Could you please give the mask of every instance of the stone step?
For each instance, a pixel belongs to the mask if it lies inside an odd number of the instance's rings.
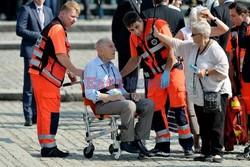
[[[90,20],[83,20],[79,19],[77,23],[75,24],[73,28],[69,29],[69,32],[83,32],[81,31],[88,32],[95,32],[106,31],[110,31],[111,29],[111,25],[112,19],[108,18],[110,19],[106,19],[98,20],[100,19]],[[15,32],[16,30],[16,21],[0,21],[0,32]]]
[[[14,166],[12,165],[19,166],[24,166],[26,167],[30,166],[43,167],[44,165],[39,161],[33,157],[26,151],[17,144],[14,142],[9,138],[5,138],[1,137],[0,140],[0,147],[1,155],[7,155],[5,156],[1,156],[1,166]]]
[[[97,32],[93,33],[89,32],[69,32],[68,35],[69,41],[71,44],[71,48],[74,49],[95,49],[95,44],[98,39],[102,37],[107,37],[111,38],[111,32],[109,31],[105,32]],[[11,50],[20,49],[21,39],[22,38],[18,36],[14,33],[16,32],[0,32],[0,50]]]
[[[71,43],[71,49],[95,49],[95,42],[87,41],[74,41],[69,43]],[[18,41],[9,41],[5,42],[0,42],[0,50],[11,50],[20,49],[20,43],[22,42]]]

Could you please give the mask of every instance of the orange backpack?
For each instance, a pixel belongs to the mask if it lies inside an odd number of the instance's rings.
[[[225,150],[228,151],[233,151],[234,149],[234,144],[246,144],[248,141],[247,119],[246,106],[244,100],[239,96],[234,96],[228,100],[227,107],[225,122],[224,135],[224,142]]]

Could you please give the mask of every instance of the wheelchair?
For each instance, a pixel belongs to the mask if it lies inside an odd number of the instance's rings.
[[[88,146],[84,148],[83,153],[86,158],[90,158],[92,157],[94,153],[95,147],[93,143],[93,140],[103,136],[111,133],[111,138],[113,142],[109,147],[109,152],[114,159],[119,159],[121,154],[121,151],[119,137],[118,129],[122,129],[123,127],[117,125],[117,119],[119,119],[119,116],[115,115],[100,115],[95,112],[95,104],[90,100],[85,97],[84,85],[81,81],[82,93],[84,108],[83,119],[85,123],[86,132],[86,136],[85,139],[88,144]],[[93,122],[93,125],[98,118],[98,122],[102,122],[102,120],[106,119],[110,119],[110,123],[108,124],[109,128],[100,129],[96,129],[92,128],[92,124]],[[100,126],[104,128],[105,125]]]

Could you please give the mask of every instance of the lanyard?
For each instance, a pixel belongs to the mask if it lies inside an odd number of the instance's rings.
[[[104,71],[108,76],[109,79],[112,79],[110,78],[111,76],[110,77],[109,67],[107,66],[105,67],[109,70],[107,72],[103,66],[103,63],[101,66]],[[116,77],[112,67],[111,65],[111,69],[115,80],[116,82]]]

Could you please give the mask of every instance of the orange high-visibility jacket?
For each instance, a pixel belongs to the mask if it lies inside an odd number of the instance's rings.
[[[164,44],[160,42],[160,40],[152,35],[152,28],[155,24],[161,33],[164,29],[164,31],[166,35],[168,35],[172,36],[167,24],[168,23],[161,19],[152,18],[150,18],[144,21],[144,33],[139,37],[131,33],[130,40],[131,55],[135,57],[136,56],[141,56],[143,61],[141,62],[143,63],[144,75],[145,78],[154,78],[154,75],[163,73],[164,70],[166,65],[168,53],[168,51]]]
[[[59,87],[61,86],[64,80],[66,69],[58,60],[55,53],[54,45],[56,45],[60,46],[60,45],[62,41],[57,41],[53,40],[53,43],[49,33],[55,33],[55,31],[58,31],[58,35],[60,35],[59,31],[60,31],[62,25],[60,20],[57,18],[55,18],[41,33],[40,37],[37,41],[33,51],[32,58],[30,62],[30,68],[29,72],[32,73],[40,74],[41,75],[56,86]],[[64,31],[62,35],[65,36],[65,40],[66,50],[67,56],[69,56],[70,46],[69,41],[68,43],[66,30],[64,27]],[[51,27],[53,27],[53,30],[51,30]],[[54,26],[57,25],[59,26]]]

